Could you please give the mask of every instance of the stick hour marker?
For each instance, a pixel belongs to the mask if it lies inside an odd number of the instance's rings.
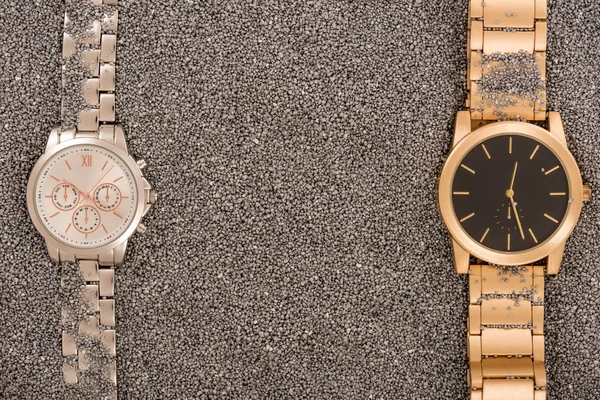
[[[511,236],[509,232],[507,235],[507,250],[511,251],[510,250],[511,240]]]
[[[124,218],[122,217],[124,216],[119,213],[115,211],[114,213],[113,211],[113,214],[120,218]]]
[[[56,213],[50,216],[49,218],[52,218],[58,215],[60,212],[56,212]]]
[[[52,175],[50,175],[51,178],[59,182],[60,182],[60,180],[54,176]]]
[[[469,192],[463,192],[457,191],[452,193],[455,195],[469,195]]]
[[[48,198],[52,198],[52,196],[50,195],[46,195],[43,197]]]
[[[512,153],[513,144],[512,137],[509,137],[509,154],[513,154]]]
[[[72,225],[70,222],[65,231],[65,233],[67,233]]]
[[[540,145],[537,145],[530,156],[530,160],[533,159],[536,153],[539,149]]]
[[[72,169],[68,161],[66,159],[65,162],[69,170],[73,170]]]
[[[106,234],[108,234],[108,231],[104,224],[101,225]]]
[[[480,240],[480,243],[483,242],[490,230],[490,228],[487,228],[483,235],[482,236]]]
[[[538,241],[531,228],[528,229],[529,232],[536,244],[538,243]]]
[[[483,144],[481,145],[488,159],[491,159],[491,156],[486,147],[485,144]]]
[[[475,174],[475,171],[472,169],[463,164],[459,165],[466,170],[472,173],[473,174]]]
[[[556,166],[549,170],[545,172],[545,175],[547,175],[551,173],[560,168],[560,166],[556,165],[558,166]]]
[[[558,220],[557,220],[551,216],[545,213],[544,212],[544,217],[545,217],[550,220],[554,222],[554,223],[558,223]]]
[[[112,181],[115,182],[116,182],[123,178],[123,176],[121,176],[116,179]]]
[[[109,161],[105,161],[105,162],[102,168],[101,167],[102,172],[105,168],[108,162]]]
[[[474,212],[464,217],[460,220],[461,223],[467,220],[475,215],[475,213]]]
[[[550,196],[565,196],[566,194],[566,192],[550,192]]]

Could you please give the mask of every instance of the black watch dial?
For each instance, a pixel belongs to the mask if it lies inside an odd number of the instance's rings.
[[[452,186],[452,200],[454,211],[464,230],[470,235],[472,239],[493,250],[508,252],[518,252],[533,248],[547,240],[559,227],[567,211],[570,200],[569,186],[565,170],[557,156],[543,144],[534,139],[516,134],[506,134],[490,138],[472,148],[465,156],[456,170]]]

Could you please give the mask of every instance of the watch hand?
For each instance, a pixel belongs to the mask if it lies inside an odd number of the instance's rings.
[[[109,200],[109,194],[108,185],[106,188],[106,194],[105,198],[108,203]]]
[[[513,190],[513,187],[516,175],[518,164],[518,162],[515,162],[515,164],[511,180],[510,186],[508,190],[511,191]]]
[[[92,193],[101,182],[110,172],[114,167],[114,165],[113,165],[92,187],[88,193],[87,193],[89,197],[89,193]]]
[[[525,239],[524,233],[522,227],[518,213],[516,207],[513,196],[511,196],[510,199],[515,216],[520,233],[523,240]]]

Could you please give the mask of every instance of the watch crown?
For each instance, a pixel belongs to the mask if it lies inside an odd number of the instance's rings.
[[[583,187],[582,200],[586,202],[591,200],[591,193],[592,191],[590,186],[588,185],[583,185]]]
[[[137,232],[142,234],[146,232],[147,231],[147,227],[142,223],[140,223],[137,228],[136,230]]]
[[[143,159],[141,159],[136,162],[136,163],[140,169],[141,170],[145,168],[146,168],[147,164]]]

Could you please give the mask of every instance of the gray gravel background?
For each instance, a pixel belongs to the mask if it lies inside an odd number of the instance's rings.
[[[448,238],[437,212],[435,186],[444,155],[449,149],[453,119],[465,99],[466,1],[143,1],[123,0],[119,11],[118,114],[127,131],[131,153],[148,161],[147,176],[159,191],[160,201],[145,220],[149,232],[131,239],[126,265],[117,271],[118,373],[120,399],[466,399],[465,362],[466,278],[454,274]],[[63,399],[58,316],[59,268],[49,263],[44,244],[28,218],[25,201],[26,178],[43,149],[51,127],[59,124],[60,45],[63,3],[56,1],[9,1],[0,3],[0,160],[2,167],[0,201],[0,399]],[[560,276],[546,279],[546,344],[551,400],[600,398],[599,288],[600,208],[596,194],[569,242]],[[562,111],[572,150],[588,183],[600,189],[600,2],[553,0],[550,8],[548,66],[550,108]]]

